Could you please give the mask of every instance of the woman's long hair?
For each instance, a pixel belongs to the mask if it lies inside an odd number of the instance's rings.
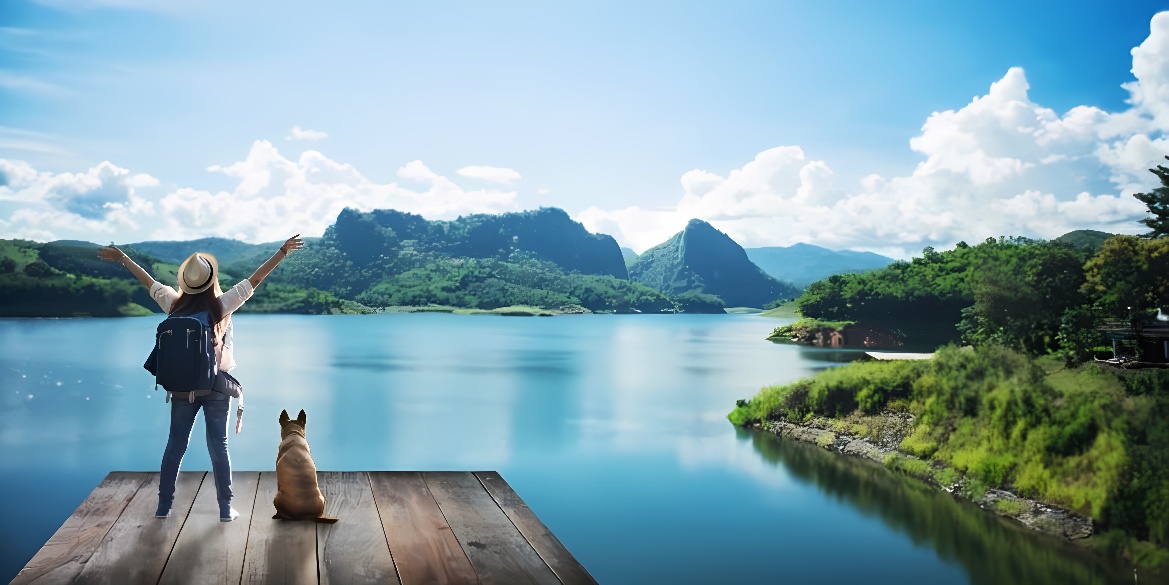
[[[215,345],[219,345],[219,339],[222,334],[221,325],[224,318],[222,307],[218,299],[222,292],[217,280],[211,287],[197,294],[189,294],[180,291],[180,295],[171,306],[169,315],[189,315],[205,311],[209,313],[214,330],[213,340]]]

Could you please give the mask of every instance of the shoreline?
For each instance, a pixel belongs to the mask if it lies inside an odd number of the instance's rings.
[[[958,499],[968,501],[993,514],[1010,519],[1032,530],[1082,545],[1093,533],[1093,521],[1057,505],[1020,496],[1007,489],[987,489],[981,494],[971,493],[962,474],[954,470],[899,451],[896,446],[909,434],[914,418],[910,413],[886,411],[877,415],[864,417],[856,421],[815,417],[804,423],[793,423],[783,420],[771,420],[748,427],[816,446],[838,454],[870,460],[879,464],[890,472],[899,472],[913,477]],[[859,435],[871,435],[871,439]]]

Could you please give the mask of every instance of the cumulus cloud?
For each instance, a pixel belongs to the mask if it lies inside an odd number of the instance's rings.
[[[159,186],[158,180],[146,174],[136,174],[105,161],[83,173],[54,173],[39,172],[23,161],[0,160],[0,203],[15,208],[8,217],[0,217],[0,232],[9,237],[25,238],[44,241],[69,237],[97,239],[139,229],[141,220],[153,214],[153,204],[140,194],[140,190]]]
[[[508,168],[485,166],[469,166],[458,169],[457,173],[462,176],[478,179],[490,182],[508,185],[521,178],[521,174],[512,169]]]
[[[73,238],[95,241],[103,238],[179,240],[215,236],[258,242],[281,240],[292,233],[321,234],[345,206],[365,210],[390,208],[417,213],[431,219],[451,219],[467,213],[495,213],[518,210],[515,191],[495,189],[466,190],[416,160],[398,170],[398,177],[412,181],[412,186],[371,181],[350,165],[335,161],[316,151],[305,151],[296,159],[285,158],[269,141],[256,141],[245,159],[230,165],[211,165],[207,171],[230,178],[235,186],[229,190],[211,191],[188,187],[160,190],[158,180],[105,162],[84,173],[51,173],[38,171],[26,163],[0,159],[0,210],[16,207],[7,218],[0,212],[0,230],[5,236],[41,240]],[[149,187],[150,195],[139,192]]]
[[[303,129],[297,125],[292,128],[289,135],[286,136],[286,140],[305,140],[312,141],[321,140],[327,138],[328,136],[327,132],[307,129]]]
[[[1110,113],[1092,106],[1076,106],[1062,115],[1031,100],[1025,70],[1013,67],[962,108],[930,114],[908,146],[924,158],[911,172],[898,176],[869,175],[852,187],[837,188],[827,161],[809,159],[798,145],[772,148],[724,175],[697,168],[682,175],[680,200],[668,209],[644,209],[636,206],[610,210],[590,207],[577,216],[590,229],[613,234],[619,242],[641,252],[681,229],[690,218],[706,219],[747,247],[809,242],[836,248],[869,249],[906,258],[928,245],[947,247],[962,239],[973,243],[998,234],[1051,238],[1075,229],[1097,229],[1118,233],[1140,233],[1146,207],[1130,195],[1159,186],[1146,170],[1162,162],[1169,146],[1169,44],[1169,11],[1153,17],[1149,38],[1132,51],[1134,81],[1123,85],[1130,95],[1128,110]]]

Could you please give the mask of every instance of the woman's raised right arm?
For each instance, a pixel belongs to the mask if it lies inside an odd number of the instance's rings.
[[[104,260],[118,263],[127,269],[147,288],[150,289],[155,281],[143,268],[138,265],[127,255],[115,246],[111,245],[98,250],[98,257]]]

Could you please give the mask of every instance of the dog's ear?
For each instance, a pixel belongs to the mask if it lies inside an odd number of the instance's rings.
[[[289,422],[290,418],[286,410],[282,410],[279,418],[279,422],[281,426],[288,422]]]
[[[302,427],[306,425],[307,420],[305,411],[302,409],[299,413],[297,421]]]

